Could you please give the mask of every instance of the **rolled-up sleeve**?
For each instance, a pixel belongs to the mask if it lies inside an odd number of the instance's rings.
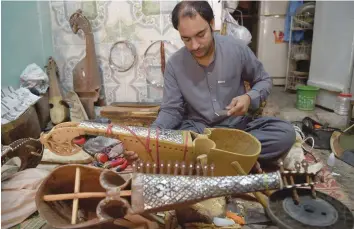
[[[174,73],[173,69],[170,62],[168,62],[165,69],[164,78],[164,83],[163,100],[161,106],[160,111],[155,121],[152,125],[152,127],[157,127],[163,129],[173,129],[177,127],[181,124],[183,118],[184,110],[184,100],[176,79]]]
[[[263,101],[265,101],[269,95],[272,87],[272,81],[269,75],[265,70],[262,63],[259,61],[252,51],[248,46],[245,46],[241,49],[243,50],[242,55],[243,64],[242,79],[250,83],[251,90],[247,92],[251,99],[251,103],[250,108],[254,110],[258,109]]]

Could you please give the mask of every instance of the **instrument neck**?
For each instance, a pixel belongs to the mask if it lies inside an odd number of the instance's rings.
[[[90,33],[86,35],[86,57],[88,61],[89,66],[96,66],[97,64],[96,58],[95,45],[93,33]]]
[[[57,74],[55,70],[54,70],[50,72],[49,79],[49,96],[50,98],[55,96],[59,96],[61,95],[60,90],[58,78]]]
[[[274,173],[255,174],[240,176],[203,177],[201,176],[179,176],[152,174],[143,174],[139,173],[135,174],[132,183],[132,206],[134,212],[141,212],[149,210],[158,210],[162,208],[174,208],[177,206],[198,202],[207,199],[230,195],[248,193],[267,190],[283,189],[281,176],[279,172],[272,172]],[[181,190],[187,190],[188,193],[181,193]],[[141,198],[146,201],[141,202]]]

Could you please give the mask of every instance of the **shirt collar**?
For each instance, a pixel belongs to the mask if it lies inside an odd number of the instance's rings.
[[[213,31],[214,45],[214,50],[213,59],[208,66],[204,66],[199,64],[198,61],[195,60],[193,56],[193,58],[198,65],[204,68],[206,68],[214,64],[215,61],[217,56],[217,44],[218,38],[216,33],[214,32]]]
[[[214,52],[213,60],[211,63],[212,65],[213,61],[214,63],[217,56],[216,53],[217,55],[217,44],[218,38],[216,33],[214,32],[213,31],[214,43]]]

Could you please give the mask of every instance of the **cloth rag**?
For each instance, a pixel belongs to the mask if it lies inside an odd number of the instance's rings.
[[[36,193],[39,186],[45,177],[49,175],[50,171],[42,169],[34,168],[30,168],[16,173],[6,180],[2,181],[1,188],[1,228],[9,228],[22,222],[27,218],[37,211],[35,200]]]

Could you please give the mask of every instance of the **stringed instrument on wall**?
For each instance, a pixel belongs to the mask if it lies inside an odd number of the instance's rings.
[[[101,79],[97,62],[95,47],[94,37],[90,23],[88,19],[83,15],[81,10],[77,10],[70,18],[70,25],[74,33],[77,34],[80,29],[84,32],[85,36],[86,44],[86,54],[84,58],[77,64],[73,70],[73,82],[74,90],[78,95],[85,109],[89,119],[95,119],[94,103],[98,101],[100,96],[101,84]]]
[[[56,63],[52,57],[49,57],[49,58],[46,70],[47,70],[47,74],[49,78],[49,98],[50,114],[50,118],[53,124],[55,125],[63,122],[68,121],[69,115],[69,108],[62,95],[61,92],[58,80],[59,73],[58,68]]]

